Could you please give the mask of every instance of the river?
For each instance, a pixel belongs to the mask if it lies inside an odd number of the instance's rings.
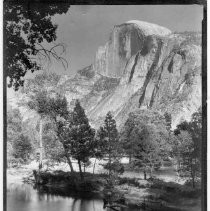
[[[108,209],[103,209],[103,201],[99,199],[84,199],[69,197],[57,196],[49,194],[39,192],[30,185],[28,184],[13,184],[15,183],[8,185],[7,192],[7,211],[105,211]]]
[[[45,192],[41,192],[36,189],[30,184],[26,184],[22,182],[21,176],[15,175],[13,170],[13,175],[11,171],[7,179],[7,211],[112,211],[112,209],[107,208],[103,208],[103,200],[99,198],[89,198],[73,197],[71,196],[67,197],[56,195],[49,194]],[[120,211],[135,211],[138,209],[125,208],[121,208]]]

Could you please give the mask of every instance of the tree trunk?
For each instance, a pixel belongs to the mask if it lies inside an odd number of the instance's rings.
[[[192,179],[192,183],[194,189],[195,187],[195,179],[193,175]]]
[[[93,174],[94,174],[96,162],[96,157],[94,162],[93,169]]]
[[[193,158],[191,161],[191,170],[192,184],[193,188],[195,188],[195,175],[193,169]]]
[[[148,179],[147,178],[146,171],[144,169],[144,180]]]
[[[73,166],[71,160],[69,156],[66,148],[64,144],[63,143],[64,153],[65,151],[65,156],[66,158],[71,171],[72,172],[74,172]],[[63,142],[61,141],[60,141],[61,143]]]
[[[65,149],[65,154],[68,164],[70,168],[71,172],[74,172],[73,166],[71,161],[69,157],[67,152],[66,151]]]
[[[131,162],[131,152],[129,155],[129,165]]]
[[[81,180],[85,180],[84,179],[82,171],[81,162],[79,159],[78,162],[79,168]]]
[[[82,168],[84,168],[83,172],[85,173],[85,164],[84,162],[84,167]]]
[[[39,144],[39,154],[40,152],[39,161],[39,172],[41,170],[42,166],[42,158],[43,160],[42,151],[42,146],[43,148],[42,139],[43,128],[42,125],[43,127],[42,116],[40,120],[39,137],[40,135]]]
[[[109,151],[109,166],[108,164],[109,168],[109,180],[111,176],[111,156]]]

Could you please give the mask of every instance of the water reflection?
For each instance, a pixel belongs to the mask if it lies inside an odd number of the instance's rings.
[[[7,188],[7,211],[113,211],[108,208],[103,208],[103,199],[90,199],[88,198],[82,199],[78,196],[70,197],[48,194],[44,192],[37,191],[34,187],[28,184],[21,184],[10,183]],[[121,209],[121,211],[134,211],[137,209],[132,209]]]
[[[57,196],[44,193],[40,193],[36,190],[30,185],[26,184],[9,184],[7,190],[7,211],[49,211],[47,210],[54,211],[107,211],[109,210],[103,209],[103,201],[99,199],[80,199],[69,197]]]

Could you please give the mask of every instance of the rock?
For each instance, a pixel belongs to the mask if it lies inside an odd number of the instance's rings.
[[[141,110],[145,109],[158,111],[163,113],[168,112],[172,117],[172,129],[183,120],[190,120],[191,116],[201,105],[201,33],[193,32],[173,33],[167,28],[153,24],[134,20],[115,26],[111,33],[107,43],[103,46],[98,48],[93,64],[79,71],[74,78],[69,78],[63,75],[60,80],[65,89],[65,93],[71,109],[74,105],[75,99],[79,99],[84,107],[92,125],[97,129],[103,122],[107,112],[111,111],[117,121],[117,125],[120,129],[128,117],[129,113],[137,109]]]
[[[120,25],[115,26],[111,34],[108,42],[103,46],[99,47],[96,53],[95,61],[93,67],[96,73],[98,73],[104,76],[113,77],[122,77],[125,72],[126,66],[131,57],[136,55],[140,51],[143,49],[152,50],[154,51],[156,45],[151,40],[147,39],[152,35],[164,36],[171,33],[171,31],[163,27],[153,24],[141,21],[133,20],[134,21],[129,21]]]

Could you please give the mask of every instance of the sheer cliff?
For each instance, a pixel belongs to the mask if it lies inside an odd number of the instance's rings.
[[[91,122],[96,128],[102,123],[107,112],[111,110],[120,128],[126,120],[129,113],[137,109],[150,109],[164,113],[167,112],[172,115],[172,126],[175,127],[180,121],[189,120],[191,116],[201,105],[201,34],[196,32],[188,32],[178,33],[172,32],[168,29],[154,24],[133,20],[114,27],[107,42],[104,46],[99,47],[95,55],[95,59],[91,65],[79,71],[73,79],[63,75],[60,82],[71,108],[74,104],[75,99],[79,99],[84,107]]]
[[[170,30],[160,26],[140,21],[129,21],[129,22],[116,26],[111,33],[107,43],[103,46],[98,48],[93,64],[79,71],[74,79],[66,80],[64,84],[66,88],[66,96],[72,106],[75,99],[80,99],[93,125],[97,126],[102,122],[105,115],[109,110],[113,113],[119,126],[124,123],[129,113],[136,109],[151,109],[172,114],[172,126],[175,127],[181,120],[189,120],[192,113],[196,111],[201,104],[201,34],[196,32],[172,33]]]

